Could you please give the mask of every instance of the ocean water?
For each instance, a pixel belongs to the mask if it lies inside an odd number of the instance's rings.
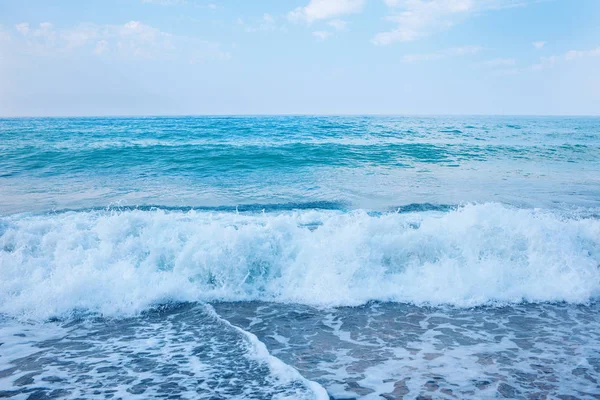
[[[600,118],[566,117],[330,117],[280,116],[272,117],[37,118],[0,120],[0,398],[27,399],[388,399],[465,398],[600,399]]]

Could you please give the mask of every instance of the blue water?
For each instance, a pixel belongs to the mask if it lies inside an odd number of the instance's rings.
[[[598,206],[600,171],[599,118],[461,117],[194,117],[166,118],[112,118],[0,119],[0,169],[1,189],[0,212],[44,211],[68,208],[104,207],[108,205],[219,206],[320,203],[346,207],[382,210],[408,204],[453,204],[491,201],[530,206],[552,206],[556,204]]]
[[[0,397],[23,398],[286,398],[387,399],[424,397],[445,398],[599,398],[600,389],[600,118],[575,117],[405,117],[383,116],[315,117],[305,116],[233,117],[63,118],[0,119]]]

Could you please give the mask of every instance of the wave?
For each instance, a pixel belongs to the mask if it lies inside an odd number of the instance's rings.
[[[233,301],[256,300],[300,303],[319,306],[355,306],[371,301],[386,301],[463,307],[524,302],[559,302],[586,303],[600,297],[600,220],[590,215],[569,215],[556,211],[514,208],[495,203],[489,203],[445,209],[416,208],[402,212],[370,213],[365,211],[310,210],[240,213],[225,211],[144,209],[71,211],[57,214],[8,216],[0,218],[0,313],[24,318],[45,318],[83,311],[114,315],[133,314],[157,304],[174,301]]]
[[[130,211],[165,211],[188,212],[192,211],[203,212],[234,212],[238,213],[259,212],[289,211],[296,210],[347,210],[351,203],[341,201],[317,201],[297,202],[275,203],[250,203],[234,205],[206,206],[177,206],[155,205],[137,205],[133,206],[118,204],[112,204],[107,207],[94,207],[82,209],[67,209],[53,210],[54,213],[101,211],[121,212]],[[447,205],[440,205],[425,203],[423,204],[411,204],[393,208],[400,210],[429,209],[447,209],[457,206]]]
[[[454,143],[447,140],[422,142],[368,141],[362,144],[336,142],[328,139],[321,142],[284,142],[270,139],[270,141],[243,145],[236,143],[191,144],[184,141],[176,145],[159,144],[151,146],[90,147],[72,148],[67,145],[57,148],[46,142],[28,145],[8,143],[0,146],[3,156],[0,160],[0,168],[5,176],[34,176],[41,177],[87,173],[97,176],[101,172],[119,173],[125,168],[135,173],[154,174],[158,171],[167,176],[186,174],[209,177],[217,173],[237,173],[268,169],[288,171],[311,167],[368,168],[374,165],[389,168],[411,168],[423,165],[463,165],[494,160],[506,162],[527,160],[532,162],[553,163],[560,162],[596,164],[600,155],[600,147],[594,143],[566,143],[539,145],[512,143],[485,144],[464,142]]]

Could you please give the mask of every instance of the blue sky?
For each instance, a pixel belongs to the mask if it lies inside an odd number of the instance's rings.
[[[270,114],[463,114],[600,115],[600,0],[198,0],[88,0],[84,1],[20,0],[0,0],[0,116],[65,115]]]

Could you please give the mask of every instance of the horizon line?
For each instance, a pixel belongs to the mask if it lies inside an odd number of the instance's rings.
[[[95,114],[83,114],[71,115],[67,114],[45,115],[0,115],[0,119],[32,119],[55,118],[57,119],[64,118],[168,118],[205,117],[539,117],[562,117],[599,118],[600,114],[513,114],[475,113],[471,114],[453,113],[444,114],[430,113],[408,113],[404,114],[386,113],[214,113],[210,114],[205,114]]]

